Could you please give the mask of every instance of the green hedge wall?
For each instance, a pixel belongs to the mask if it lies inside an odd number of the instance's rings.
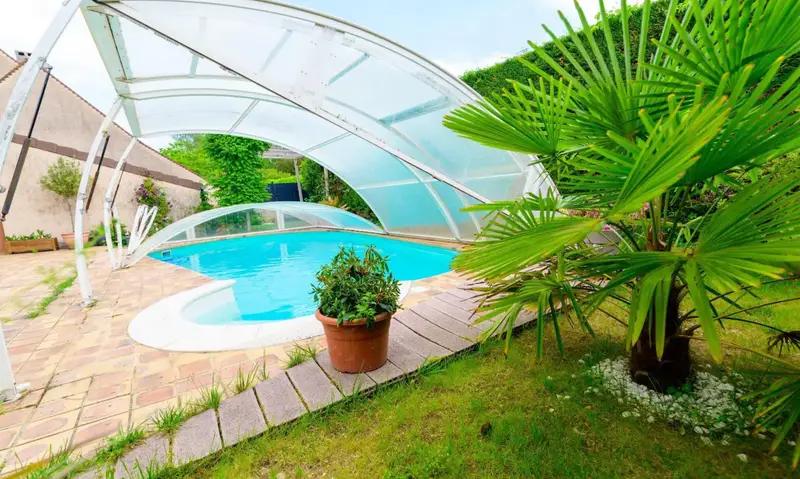
[[[490,97],[495,93],[501,94],[503,89],[509,87],[509,79],[525,83],[530,79],[538,83],[537,75],[518,60],[522,57],[550,74],[555,74],[554,70],[531,51],[484,69],[475,70],[463,73],[462,80],[483,96]],[[663,29],[670,0],[657,0],[651,3],[650,25],[648,33],[650,38],[658,37]],[[632,54],[638,50],[642,12],[642,6],[630,7],[630,42]],[[619,13],[609,13],[609,19],[612,24],[612,31],[616,48],[621,58],[623,54],[623,45],[621,19]],[[551,57],[559,61],[564,68],[571,73],[576,73],[569,61],[561,55],[561,50],[551,41],[540,45]],[[800,66],[800,55],[795,55],[785,62],[776,79],[776,83]],[[563,36],[559,39],[578,60],[582,58],[570,36]],[[605,55],[607,52],[604,34],[598,29],[591,29],[595,39]],[[679,20],[685,10],[684,5],[679,5],[677,11]],[[585,32],[579,30],[578,35],[585,43]],[[649,41],[648,49],[653,51],[656,47]],[[573,28],[577,30],[580,25],[572,24]],[[558,25],[548,25],[552,30]]]

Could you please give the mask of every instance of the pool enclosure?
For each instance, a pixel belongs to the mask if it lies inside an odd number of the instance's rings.
[[[201,212],[182,219],[169,225],[151,236],[129,253],[118,258],[119,266],[124,267],[132,265],[148,254],[160,247],[228,237],[238,235],[255,234],[284,231],[293,231],[314,228],[344,230],[385,235],[385,231],[358,215],[333,207],[320,204],[293,202],[270,202],[230,206]]]
[[[356,190],[373,210],[386,234],[470,242],[482,226],[481,216],[461,211],[467,205],[494,200],[504,200],[554,187],[548,177],[530,156],[491,149],[459,137],[441,125],[445,114],[480,97],[464,83],[421,56],[375,33],[335,18],[278,2],[255,0],[63,0],[64,5],[22,71],[0,125],[0,170],[20,112],[37,74],[64,28],[78,11],[84,18],[118,96],[90,148],[76,205],[75,231],[82,231],[87,184],[94,159],[108,127],[120,112],[125,116],[135,139],[184,133],[221,133],[259,139],[294,150],[328,168]],[[80,235],[76,235],[77,263],[85,302],[92,299]],[[116,215],[106,197],[106,225]],[[293,208],[313,214],[313,205],[299,204]],[[130,264],[140,254],[130,251],[123,264]],[[120,171],[112,177],[108,190],[114,190]],[[154,237],[140,244],[153,246]]]

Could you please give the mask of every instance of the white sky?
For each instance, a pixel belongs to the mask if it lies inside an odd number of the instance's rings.
[[[455,74],[496,63],[525,49],[527,40],[538,42],[548,40],[540,25],[545,23],[558,34],[565,30],[556,14],[562,8],[570,20],[577,19],[571,0],[302,0],[293,0],[298,5],[334,15],[365,27],[403,44],[429,58]],[[49,58],[54,75],[102,111],[107,111],[116,95],[81,14],[77,14],[65,31]],[[31,51],[61,6],[61,0],[0,0],[0,48],[13,56],[14,50]],[[579,0],[588,18],[594,18],[598,11],[596,0]],[[157,149],[169,143],[169,138],[155,138],[146,141]],[[619,0],[606,1],[607,9],[619,8]],[[126,127],[124,116],[120,114],[118,123]]]

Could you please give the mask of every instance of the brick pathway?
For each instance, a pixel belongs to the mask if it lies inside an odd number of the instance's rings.
[[[131,268],[111,273],[103,247],[90,250],[90,271],[97,304],[89,309],[80,308],[77,282],[52,303],[45,313],[34,319],[24,319],[51,290],[43,279],[64,278],[73,274],[73,252],[65,251],[0,256],[0,315],[16,381],[31,383],[31,392],[18,402],[6,406],[0,418],[0,460],[6,464],[0,473],[7,473],[43,458],[52,450],[68,447],[84,455],[91,454],[105,437],[123,428],[145,422],[157,411],[180,400],[186,403],[197,397],[199,389],[210,384],[213,378],[223,383],[229,382],[239,370],[249,371],[262,365],[278,377],[293,343],[260,349],[215,353],[177,353],[158,350],[137,344],[127,336],[128,323],[139,311],[163,298],[212,280],[190,270],[147,258]],[[410,307],[462,282],[453,272],[415,282],[403,307]],[[269,411],[267,418],[290,418],[293,411]],[[306,340],[324,347],[324,338]],[[396,321],[397,331],[404,327],[404,321]],[[387,377],[398,372],[387,366]],[[149,443],[155,453],[161,444]]]
[[[307,413],[320,410],[353,395],[367,393],[377,387],[414,373],[430,358],[450,356],[474,347],[476,338],[488,324],[472,325],[471,316],[475,303],[467,292],[457,288],[448,290],[396,314],[391,325],[388,362],[378,370],[363,374],[345,374],[333,370],[327,350],[318,353],[316,358],[286,370],[273,373],[270,378],[239,394],[223,401],[218,410],[208,410],[186,421],[175,433],[168,436],[158,434],[149,438],[109,467],[115,469],[115,478],[127,478],[131,472],[153,468],[167,464],[178,466],[200,459],[248,438],[261,434],[270,428],[281,426]],[[99,479],[107,476],[105,470],[92,469],[80,475],[79,479]],[[534,319],[534,313],[522,313],[515,326],[522,327]]]

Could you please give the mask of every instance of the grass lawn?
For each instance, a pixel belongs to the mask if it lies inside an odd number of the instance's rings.
[[[356,478],[499,477],[789,477],[790,446],[780,448],[776,463],[768,452],[769,440],[735,437],[728,446],[706,446],[695,433],[683,435],[678,429],[661,423],[648,424],[641,418],[622,418],[625,406],[608,397],[587,396],[583,393],[591,380],[581,374],[586,368],[577,361],[590,353],[590,362],[624,353],[618,337],[621,328],[609,322],[595,341],[575,331],[566,331],[567,359],[559,358],[553,341],[543,362],[534,361],[535,331],[525,331],[516,338],[508,359],[503,356],[501,344],[493,344],[429,371],[416,379],[385,388],[369,398],[358,398],[218,454],[182,469],[162,472],[164,478],[315,477]],[[786,327],[796,324],[799,303],[786,303],[758,313],[761,319]],[[738,323],[725,334],[727,338],[763,348],[765,332]],[[789,297],[797,292],[797,283],[772,285],[764,291],[763,299]],[[736,457],[741,453],[748,455],[746,464]],[[697,353],[703,361],[702,346]]]

